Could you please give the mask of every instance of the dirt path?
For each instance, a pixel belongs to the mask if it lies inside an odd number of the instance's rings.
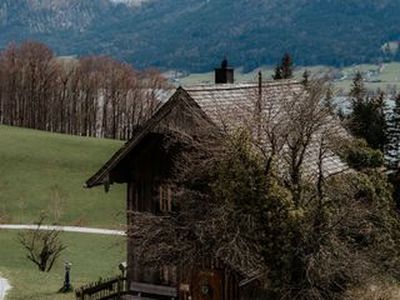
[[[8,280],[0,276],[0,300],[4,300],[6,296],[7,291],[12,288],[8,282]]]
[[[43,230],[53,230],[66,232],[85,233],[93,234],[108,235],[120,236],[124,236],[127,234],[123,231],[113,230],[109,229],[91,228],[84,227],[64,226],[41,225],[40,229]],[[5,224],[1,224],[0,229],[19,230],[33,230],[37,229],[37,225],[23,225]]]

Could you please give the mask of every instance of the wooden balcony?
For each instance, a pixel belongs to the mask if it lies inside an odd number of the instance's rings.
[[[129,287],[125,277],[116,277],[96,282],[80,288],[75,291],[76,299],[79,300],[142,300],[165,299],[172,299],[170,300],[178,299],[178,292],[176,287],[158,285],[136,282],[130,282]]]

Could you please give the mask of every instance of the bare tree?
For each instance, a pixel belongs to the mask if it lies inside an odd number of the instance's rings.
[[[271,102],[268,95],[262,91],[247,95],[252,106],[239,104],[235,108],[220,108],[217,118],[223,130],[210,130],[209,126],[196,126],[205,129],[195,140],[180,132],[172,133],[169,139],[181,142],[181,153],[176,160],[176,176],[175,181],[178,186],[179,210],[170,215],[160,217],[134,212],[132,233],[142,256],[145,252],[153,257],[152,262],[165,262],[165,254],[176,263],[188,262],[193,265],[204,256],[211,256],[207,251],[213,251],[212,257],[225,257],[246,269],[260,269],[261,250],[256,243],[249,243],[249,236],[240,232],[250,230],[254,239],[262,239],[256,232],[264,234],[252,215],[254,207],[258,207],[260,199],[270,192],[269,188],[279,178],[292,193],[291,201],[299,208],[301,204],[299,189],[305,185],[302,178],[305,157],[308,150],[320,150],[313,159],[315,163],[315,171],[318,175],[318,159],[320,159],[320,176],[323,176],[322,166],[326,151],[324,143],[318,146],[318,140],[314,137],[324,135],[328,141],[328,130],[322,131],[326,126],[328,113],[320,104],[320,96],[324,94],[323,88],[315,83],[315,91],[306,92],[302,89],[294,91],[284,86],[282,92],[288,96],[283,103]],[[204,187],[204,192],[192,189],[193,182],[207,184],[204,180],[223,180],[206,173],[215,171],[206,166],[220,167],[226,160],[244,173],[253,172],[250,176],[259,178],[257,194],[253,195],[248,190],[246,200],[251,208],[247,211],[238,203],[231,203],[235,193],[242,196],[244,191],[239,190],[230,195],[217,195],[220,191],[211,191]],[[161,247],[159,241],[172,238],[174,246],[162,242],[170,251]],[[171,238],[165,231],[177,233],[173,228],[180,228],[183,232]],[[207,245],[215,245],[212,250]],[[149,252],[146,247],[154,247]],[[190,235],[193,239],[185,240]],[[225,196],[233,197],[224,199]]]
[[[249,95],[249,103],[238,103],[235,108],[218,107],[215,122],[220,125],[215,131],[208,126],[194,126],[204,130],[192,136],[177,129],[168,131],[165,148],[178,145],[179,152],[175,159],[175,177],[171,178],[176,190],[175,201],[176,210],[157,216],[148,213],[132,212],[132,223],[128,231],[135,255],[142,258],[145,263],[153,266],[166,265],[184,266],[188,273],[212,260],[221,261],[247,277],[257,276],[264,283],[263,287],[269,296],[276,299],[339,299],[350,286],[357,285],[370,275],[372,271],[382,272],[381,262],[391,257],[390,268],[394,266],[399,253],[388,243],[383,243],[381,237],[370,235],[379,232],[389,240],[393,240],[397,222],[388,197],[389,193],[360,193],[369,185],[381,191],[389,189],[382,175],[359,174],[346,168],[346,164],[333,158],[339,141],[349,137],[324,105],[325,87],[321,81],[311,81],[306,89],[293,90],[289,85],[281,87],[285,99],[276,101],[261,89]],[[385,207],[384,213],[377,207]],[[337,164],[332,167],[332,159]]]
[[[50,49],[44,45],[36,42],[28,42],[19,46],[11,45],[0,53],[0,124],[12,125],[86,136],[104,137],[118,139],[129,139],[137,128],[153,114],[160,104],[159,92],[169,88],[165,79],[156,70],[136,71],[130,66],[107,57],[84,57],[79,59],[63,60],[55,57]]]
[[[24,248],[27,252],[27,258],[36,265],[40,271],[45,272],[49,272],[52,268],[55,262],[62,252],[66,247],[59,238],[60,232],[55,230],[42,230],[41,226],[43,225],[44,217],[41,217],[36,229],[31,231],[27,231],[23,233],[19,234],[19,242]]]

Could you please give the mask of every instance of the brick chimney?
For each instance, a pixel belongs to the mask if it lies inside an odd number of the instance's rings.
[[[221,64],[221,67],[215,69],[215,83],[217,84],[221,84],[234,83],[234,69],[228,67],[228,62],[226,58],[225,57]]]

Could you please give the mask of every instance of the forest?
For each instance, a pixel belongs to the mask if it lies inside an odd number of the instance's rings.
[[[101,137],[116,139],[128,139],[133,133],[158,107],[160,99],[160,91],[168,88],[165,80],[158,72],[153,70],[137,71],[127,64],[118,62],[110,58],[97,56],[83,57],[77,60],[56,58],[50,48],[43,44],[35,42],[27,42],[20,45],[11,45],[0,53],[0,124],[30,128],[75,135]]]
[[[398,25],[399,0],[382,1],[368,0],[339,0],[335,1],[303,0],[271,0],[237,1],[219,0],[206,1],[190,0],[156,0],[146,1],[139,7],[128,7],[122,3],[116,4],[109,0],[95,1],[58,0],[42,1],[23,0],[19,1],[6,0],[0,10],[0,47],[5,47],[12,41],[38,40],[47,44],[59,55],[71,55],[84,56],[90,54],[100,55],[104,54],[129,63],[141,69],[152,66],[164,70],[182,70],[188,72],[207,72],[218,64],[220,58],[226,54],[236,68],[243,67],[246,72],[264,65],[274,65],[284,50],[292,53],[298,65],[304,66],[317,65],[326,65],[339,67],[364,63],[379,63],[383,61],[399,60],[399,51],[387,51],[383,46],[389,42],[398,43],[400,36]]]

